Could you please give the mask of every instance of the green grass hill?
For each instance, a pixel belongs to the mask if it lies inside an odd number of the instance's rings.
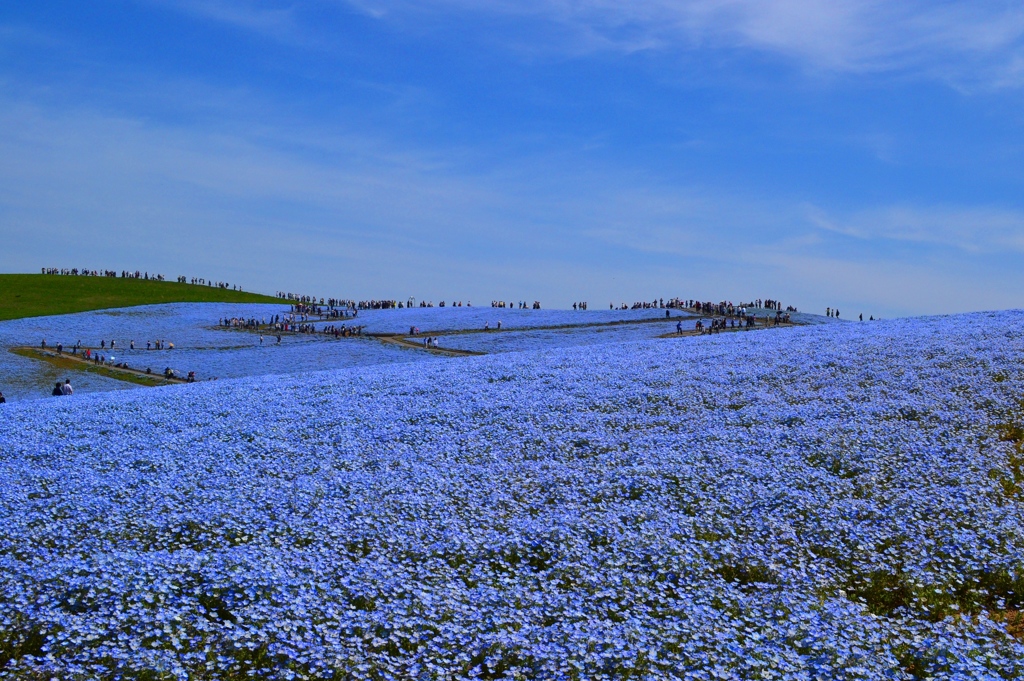
[[[208,286],[154,280],[32,274],[0,274],[0,321],[28,317],[64,314],[93,310],[153,304],[187,302],[275,303],[282,302],[275,297]]]

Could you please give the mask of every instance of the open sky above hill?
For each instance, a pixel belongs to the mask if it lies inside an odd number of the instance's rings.
[[[661,296],[741,299],[770,296],[815,312],[836,305],[849,317],[1019,307],[1024,268],[1024,9],[1003,1],[705,0],[610,2],[603,0],[351,0],[113,0],[86,3],[43,0],[0,6],[0,271],[38,271],[39,266],[137,269],[230,281],[251,290],[439,300],[540,300],[552,307],[587,299],[594,307]]]

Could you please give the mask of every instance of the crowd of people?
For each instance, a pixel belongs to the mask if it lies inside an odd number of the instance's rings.
[[[173,350],[175,346],[172,342],[161,339],[146,342],[146,350]],[[70,354],[75,355],[84,348],[83,355],[91,359],[95,352],[91,349],[83,346],[82,341],[78,340],[70,349]],[[116,347],[116,339],[109,340],[109,346],[106,339],[101,339],[100,345],[100,349],[114,351]],[[65,349],[62,343],[58,343],[51,348],[56,350],[58,354],[63,354]],[[129,341],[128,349],[132,351],[136,350],[136,343],[134,339]],[[45,350],[49,347],[44,337],[41,342],[41,348]]]
[[[318,329],[316,323],[309,318],[314,316],[319,317],[319,321],[337,319],[344,316],[335,313],[340,311],[315,307],[311,304],[300,303],[292,307],[304,311],[285,315],[274,315],[269,318],[222,318],[218,320],[219,326],[229,328],[252,331],[268,331],[276,334],[277,345],[281,343],[282,336],[280,334],[285,332],[303,334],[331,336],[337,339],[363,335],[364,325],[330,324]],[[259,336],[259,344],[264,346],[264,335]]]
[[[315,314],[322,316],[337,317],[355,316],[361,310],[406,309],[417,308],[472,307],[471,301],[448,301],[442,300],[438,302],[422,300],[418,304],[413,297],[405,301],[372,299],[358,301],[347,299],[302,295],[277,291],[276,297],[291,302],[292,312]],[[491,307],[506,309],[541,309],[541,303],[537,301],[520,301],[519,302],[491,300]],[[581,303],[584,307],[580,309],[585,309],[585,303]]]
[[[319,306],[326,306],[328,310],[346,311],[352,313],[357,310],[372,310],[395,309],[413,306],[411,298],[407,304],[394,300],[366,300],[358,301],[347,299],[327,297],[328,298],[284,292],[276,292],[277,298],[291,302],[294,310]]]
[[[421,301],[417,304],[413,297],[406,301],[384,300],[369,300],[359,301],[337,298],[327,298],[278,292],[276,297],[292,302],[291,307],[293,313],[332,319],[355,317],[359,310],[372,310],[435,307],[434,301]],[[721,315],[728,317],[746,317],[747,308],[769,310],[779,313],[796,313],[799,309],[790,305],[784,307],[779,300],[771,298],[759,298],[743,303],[736,304],[729,301],[712,302],[674,297],[669,299],[659,298],[649,301],[637,301],[633,303],[609,304],[609,310],[685,309],[700,313]],[[541,302],[491,300],[491,308],[541,310]],[[441,307],[472,307],[471,302],[453,301],[449,303],[442,300],[436,306]],[[587,310],[589,306],[585,300],[572,303],[572,310]],[[828,307],[825,312],[828,317],[839,318],[839,309]],[[193,279],[192,283],[204,283],[203,279]],[[228,287],[219,282],[217,286]],[[782,320],[789,321],[786,315]]]
[[[632,304],[622,303],[618,305],[614,303],[609,303],[609,310],[679,309],[728,316],[736,316],[741,314],[740,310],[747,308],[755,308],[782,311],[782,305],[777,300],[763,299],[757,299],[748,303],[735,304],[730,301],[711,302],[692,299],[674,298],[659,298],[648,301],[637,301]],[[573,309],[587,310],[587,303],[573,303]],[[796,307],[786,307],[785,311],[790,313],[797,312]]]
[[[332,301],[326,304],[306,303],[301,302],[291,305],[291,310],[293,314],[319,317],[321,320],[326,319],[344,319],[358,316],[358,308],[353,306],[336,306]]]
[[[725,330],[746,329],[756,328],[758,321],[754,314],[746,314],[739,317],[735,316],[709,319],[710,323],[706,325],[704,319],[698,319],[695,323],[694,328],[700,335],[719,333]],[[763,325],[767,327],[790,323],[791,319],[790,314],[777,311],[774,316],[766,315],[762,318]],[[676,325],[676,335],[682,335],[684,330],[681,319]]]
[[[415,298],[411,298],[405,303],[404,307],[410,309],[415,307],[424,308],[435,308],[434,301],[421,301],[417,306],[415,303]],[[437,304],[437,307],[443,308],[447,306],[450,307],[464,307],[463,301],[452,301],[450,304],[443,300]],[[465,307],[472,307],[471,302],[466,300]],[[400,301],[397,306],[397,309],[402,309],[403,305]],[[492,307],[498,307],[496,301],[492,301]],[[509,307],[513,304],[508,303]]]
[[[68,354],[86,362],[99,366],[107,366],[120,369],[143,371],[132,367],[123,358],[119,363],[111,353],[115,352],[118,346],[116,339],[101,339],[99,349],[83,346],[82,341],[78,341],[68,349],[60,342],[53,346],[49,345],[44,337],[40,345],[42,350],[53,349],[59,355]],[[173,342],[160,339],[146,342],[146,350],[173,350],[175,346]],[[130,340],[126,350],[133,352],[137,349],[135,340]],[[169,367],[164,370],[165,377],[170,372],[170,377],[178,377],[175,371]],[[189,372],[189,382],[195,382],[195,372]],[[145,368],[145,374],[152,374],[151,368]],[[70,390],[70,381],[65,382]],[[66,395],[72,393],[62,393]]]
[[[751,302],[742,304],[741,305],[745,307],[753,307],[772,310],[775,311],[783,311],[781,302],[771,299],[756,299]],[[786,312],[797,312],[796,308],[788,305],[785,309]]]
[[[178,283],[189,283],[194,285],[213,287],[227,290],[228,289],[241,292],[243,290],[241,286],[229,284],[228,282],[216,282],[203,278],[179,276],[177,279]]]
[[[43,267],[40,272],[45,275],[84,276],[133,279],[160,281],[166,281],[165,275],[156,273],[151,274],[147,271],[111,270],[99,270],[84,268],[51,268]],[[175,280],[179,283],[215,287],[223,289],[229,289],[241,292],[243,290],[241,286],[199,277],[178,276]]]
[[[499,301],[495,300],[491,302],[491,308],[512,309],[526,309],[541,310],[541,303],[538,301],[533,301],[531,304],[526,301],[511,302]]]
[[[80,269],[76,268],[49,268],[43,267],[40,272],[45,275],[76,276],[106,277],[111,278],[126,278],[165,281],[163,274],[155,274],[151,276],[148,272],[137,271],[133,272],[123,270],[119,272],[112,270],[96,270],[85,268]]]
[[[218,320],[218,324],[223,327],[227,327],[236,329],[255,330],[267,325],[266,317],[261,320],[254,318],[249,318],[233,317],[231,318],[222,318]],[[280,316],[271,317],[272,324],[275,318]]]

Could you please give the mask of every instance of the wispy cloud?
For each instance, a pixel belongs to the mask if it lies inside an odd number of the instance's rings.
[[[887,240],[940,245],[975,254],[1011,251],[1024,254],[1024,212],[993,207],[967,207],[945,206],[918,207],[907,205],[899,205],[860,211],[845,217],[835,218],[817,207],[808,207],[807,215],[812,224],[824,230],[863,240]]]
[[[346,295],[542,299],[548,304],[568,304],[581,298],[628,303],[654,295],[771,296],[816,309],[827,305],[890,314],[939,310],[933,292],[954,292],[957,309],[1013,305],[1007,292],[1020,290],[1024,269],[1013,268],[978,279],[974,272],[998,251],[1019,260],[1024,248],[1024,214],[997,207],[879,207],[847,213],[745,195],[735,190],[673,182],[626,165],[557,152],[505,153],[500,148],[464,149],[438,142],[418,147],[328,123],[291,118],[287,107],[239,91],[217,98],[183,85],[179,99],[202,99],[201,115],[161,119],[81,105],[71,108],[15,97],[0,89],[0,232],[4,237],[0,268],[24,269],[25,263],[153,269],[170,274],[211,274],[263,290],[297,287]],[[893,241],[939,245],[896,256],[885,245]],[[843,253],[850,238],[864,246],[856,255]],[[165,83],[148,96],[165,97]]]
[[[689,51],[707,48],[750,51],[787,58],[809,71],[849,73],[912,72],[965,85],[1016,86],[1024,83],[1024,8],[995,0],[907,0],[901,3],[882,0],[640,0],[633,2],[603,0],[350,0],[351,4],[379,18],[401,20],[410,14],[485,14],[538,21],[561,27],[565,41],[553,47],[548,34],[543,34],[544,48],[569,51],[614,50],[629,52],[640,50]]]
[[[309,26],[303,26],[296,12],[296,6],[292,3],[278,3],[254,2],[250,0],[139,0],[145,3],[165,7],[200,18],[232,26],[236,28],[261,34],[281,42],[292,44],[314,46],[316,42]]]
[[[489,33],[499,43],[535,51],[576,54],[605,51],[632,52],[647,50],[685,52],[707,49],[737,50],[780,57],[814,73],[909,73],[944,80],[958,87],[1016,87],[1024,84],[1024,7],[996,0],[704,0],[384,0],[325,0],[262,2],[255,0],[138,0],[173,8],[196,16],[262,34],[285,43],[317,48],[332,44],[326,15],[340,16],[346,8],[420,32],[476,18],[485,20],[477,32],[485,42]],[[512,40],[508,31],[497,31],[493,20],[526,23]]]

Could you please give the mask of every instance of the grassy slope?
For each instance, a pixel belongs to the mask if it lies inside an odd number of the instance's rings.
[[[258,294],[221,289],[214,287],[147,280],[95,277],[30,274],[0,274],[0,321],[18,318],[71,313],[92,310],[161,303],[190,302],[279,303],[277,298]]]

